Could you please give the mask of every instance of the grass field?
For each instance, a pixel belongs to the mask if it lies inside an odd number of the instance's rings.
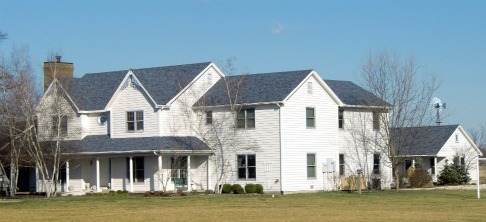
[[[477,200],[475,190],[441,190],[411,191],[403,190],[398,193],[391,191],[379,191],[361,194],[341,192],[283,195],[277,195],[273,198],[269,195],[197,195],[182,197],[145,197],[141,196],[95,197],[71,197],[47,199],[24,199],[20,202],[14,202],[0,201],[0,221],[139,221],[143,220],[170,221],[317,221],[339,220],[364,221],[467,221],[486,220],[486,189],[484,199]]]

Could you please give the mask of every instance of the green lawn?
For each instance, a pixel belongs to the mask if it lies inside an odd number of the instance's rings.
[[[145,197],[141,196],[97,197],[71,197],[47,199],[24,199],[20,202],[14,203],[8,203],[0,201],[0,221],[111,221],[115,222],[139,220],[174,221],[290,221],[327,221],[331,220],[348,221],[468,221],[477,221],[486,216],[486,190],[482,190],[485,198],[478,201],[475,190],[441,190],[411,191],[403,190],[398,193],[391,191],[379,191],[361,194],[341,192],[323,193],[296,194],[283,196],[277,195],[273,198],[269,195],[197,195],[182,197]]]

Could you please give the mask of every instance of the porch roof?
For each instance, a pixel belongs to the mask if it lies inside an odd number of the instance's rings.
[[[150,152],[155,151],[181,153],[205,153],[209,154],[212,153],[208,145],[203,142],[199,139],[191,136],[181,137],[174,136],[152,137],[122,138],[111,138],[106,135],[90,135],[92,136],[87,136],[81,140],[77,141],[72,141],[78,148],[80,154],[95,153],[117,153],[142,152]]]
[[[452,135],[459,125],[444,125],[440,126],[431,126],[415,127],[393,128],[391,130],[391,135],[396,147],[400,146],[402,152],[397,154],[401,156],[437,156],[437,155],[447,141]]]

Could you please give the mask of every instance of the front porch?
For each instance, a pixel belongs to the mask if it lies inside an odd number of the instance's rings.
[[[105,190],[120,190],[132,192],[161,191],[169,191],[184,190],[188,191],[197,190],[210,190],[211,186],[210,165],[209,166],[210,155],[195,155],[181,154],[161,155],[151,154],[135,153],[132,155],[119,155],[87,156],[82,159],[70,161],[65,163],[64,178],[62,181],[62,192],[80,191],[93,192],[101,192]]]

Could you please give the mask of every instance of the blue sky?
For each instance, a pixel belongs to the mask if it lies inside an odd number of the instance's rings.
[[[7,54],[13,46],[28,46],[37,73],[40,77],[42,65],[50,52],[60,52],[64,61],[73,62],[75,67],[75,76],[81,77],[85,73],[213,61],[222,67],[222,62],[229,58],[235,58],[237,71],[254,73],[308,69],[314,69],[325,79],[351,80],[359,84],[360,68],[369,53],[385,49],[399,52],[405,56],[413,55],[424,73],[432,73],[440,79],[441,87],[436,96],[448,104],[446,124],[461,124],[468,129],[486,121],[486,86],[486,1],[399,1],[395,0],[371,1],[358,0],[354,1],[222,1],[210,0],[188,1],[14,1],[0,0],[0,31],[7,33],[9,38],[0,45],[0,53]]]

